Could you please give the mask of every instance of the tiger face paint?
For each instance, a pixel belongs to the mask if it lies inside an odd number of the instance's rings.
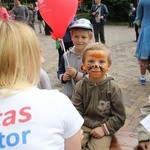
[[[96,50],[89,50],[86,55],[86,57],[85,61],[82,66],[84,68],[84,72],[85,70],[89,75],[90,78],[98,80],[96,79],[102,79],[108,70],[110,66],[109,62],[108,61],[108,53],[106,51]]]

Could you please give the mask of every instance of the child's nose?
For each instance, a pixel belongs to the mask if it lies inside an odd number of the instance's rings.
[[[94,68],[99,68],[99,66],[98,65],[94,65]]]
[[[82,42],[82,38],[78,38],[78,41],[81,42]]]
[[[95,62],[94,65],[95,67],[99,67],[99,63],[97,62]]]

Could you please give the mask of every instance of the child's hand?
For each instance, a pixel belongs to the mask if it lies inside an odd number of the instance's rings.
[[[94,137],[97,138],[100,138],[104,136],[104,132],[102,128],[103,127],[98,127],[93,129],[92,130],[90,134]]]
[[[138,144],[141,150],[150,150],[150,142],[148,141],[140,141],[142,142],[138,142],[140,143]]]
[[[66,71],[63,76],[63,81],[66,81],[71,80],[71,77]]]
[[[70,77],[75,77],[77,72],[77,70],[75,68],[71,67],[67,67],[67,71],[66,71],[68,75],[72,76]]]

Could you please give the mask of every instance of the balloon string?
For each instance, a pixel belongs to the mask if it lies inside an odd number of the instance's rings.
[[[67,52],[65,48],[63,39],[60,39],[61,44],[62,46],[62,50],[63,48],[64,53]],[[67,55],[64,55],[66,58],[67,65],[70,66]]]
[[[60,39],[61,44],[62,46],[62,50],[63,48],[64,53],[67,52],[65,48],[63,39]],[[70,66],[67,55],[64,55],[64,56],[66,59],[67,66]],[[72,77],[71,80],[73,87],[75,87],[75,82]]]

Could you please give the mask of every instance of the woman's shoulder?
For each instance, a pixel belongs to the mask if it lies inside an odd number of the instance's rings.
[[[29,88],[25,90],[21,91],[23,92],[19,92],[20,94],[21,95],[27,97],[27,96],[29,97],[33,97],[39,99],[43,98],[42,99],[44,100],[45,99],[58,99],[66,96],[62,93],[58,91],[60,90],[54,89],[50,90],[44,89],[40,89],[36,87],[32,87],[30,88]]]
[[[58,97],[56,98],[60,97],[64,97],[64,94],[59,91],[60,90],[54,89],[50,90],[44,89],[37,89],[36,93],[40,96],[40,95],[45,97],[49,96],[52,97],[50,98],[55,97],[53,98]]]
[[[31,103],[34,103],[42,107],[49,106],[53,105],[55,107],[59,107],[59,106],[61,107],[65,105],[68,105],[69,102],[67,101],[70,101],[68,97],[64,94],[60,92],[59,91],[54,89],[50,90],[44,89],[33,88],[33,89],[28,90],[20,93],[21,97],[24,97],[24,99],[30,99]]]

